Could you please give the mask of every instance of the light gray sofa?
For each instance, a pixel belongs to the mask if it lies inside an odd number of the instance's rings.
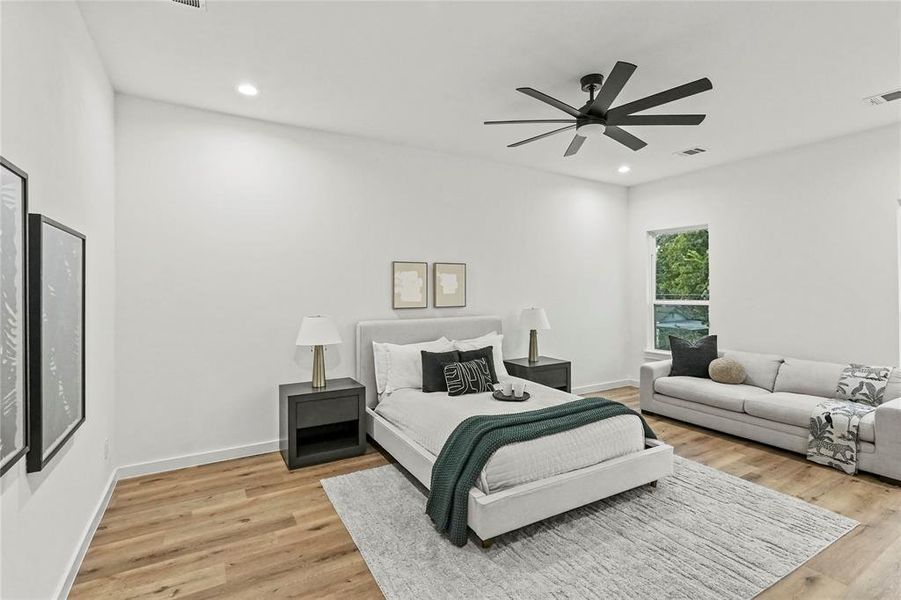
[[[724,350],[720,355],[730,356],[742,363],[748,373],[745,383],[737,385],[721,384],[708,379],[689,377],[670,377],[671,360],[647,363],[640,368],[640,402],[642,411],[670,417],[806,455],[810,414],[817,403],[833,397],[841,371],[847,365],[803,360],[778,356]],[[901,369],[894,369],[886,390],[885,402],[861,420],[859,463],[860,470],[901,481]]]

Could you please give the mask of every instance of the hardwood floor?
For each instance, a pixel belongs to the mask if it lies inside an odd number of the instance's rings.
[[[75,599],[176,598],[382,598],[378,587],[319,484],[320,479],[386,464],[390,460],[372,447],[364,456],[289,472],[278,453],[235,460],[121,481],[88,551],[70,596]],[[837,471],[809,463],[800,456],[664,418],[649,415],[648,421],[661,438],[674,447],[677,454],[859,520],[861,525],[758,597],[764,599],[901,598],[901,489],[870,476],[849,477]],[[603,394],[637,408],[637,389],[621,388]]]

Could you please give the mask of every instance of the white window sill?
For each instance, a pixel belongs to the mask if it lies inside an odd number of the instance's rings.
[[[666,360],[671,358],[672,356],[670,351],[655,349],[645,349],[644,354],[645,358],[649,360]]]

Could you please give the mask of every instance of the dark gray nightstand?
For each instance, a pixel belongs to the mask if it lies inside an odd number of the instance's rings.
[[[328,380],[325,388],[314,389],[310,382],[279,385],[279,411],[280,451],[289,469],[364,454],[366,447],[365,416],[365,386],[350,378]]]
[[[538,362],[529,362],[528,358],[505,360],[504,365],[510,375],[531,381],[564,391],[571,392],[571,362],[548,357],[540,356]]]

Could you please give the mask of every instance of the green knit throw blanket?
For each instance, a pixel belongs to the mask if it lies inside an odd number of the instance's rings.
[[[468,495],[490,457],[500,448],[506,445],[531,440],[576,428],[620,415],[635,415],[641,419],[646,438],[657,439],[655,434],[641,415],[620,403],[602,398],[587,398],[528,412],[497,415],[479,415],[468,418],[459,424],[445,443],[432,469],[430,491],[426,511],[438,530],[445,533],[452,543],[463,547],[467,540]]]

